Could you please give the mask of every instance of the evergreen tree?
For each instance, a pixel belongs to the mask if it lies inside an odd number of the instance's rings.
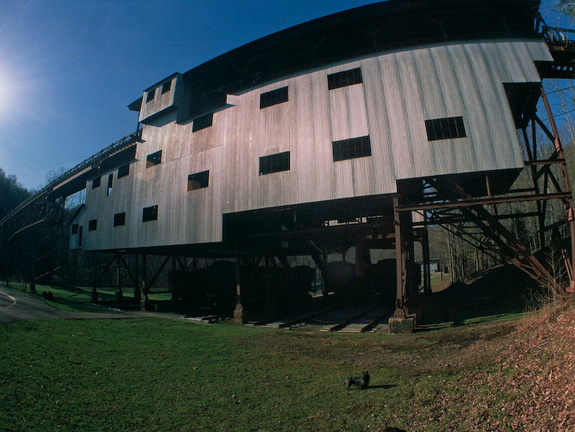
[[[19,204],[29,197],[32,194],[20,184],[18,182],[16,176],[13,175],[7,176],[4,170],[0,167],[0,220]]]

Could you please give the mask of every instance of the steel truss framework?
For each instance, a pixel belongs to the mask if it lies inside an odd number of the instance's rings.
[[[484,174],[484,192],[478,196],[475,186],[473,195],[460,182],[458,177],[420,179],[418,185],[408,184],[396,202],[396,230],[410,232],[414,226],[439,225],[494,259],[504,263],[513,264],[537,281],[561,291],[565,291],[536,254],[550,245],[552,239],[560,237],[559,229],[565,229],[571,240],[571,252],[564,248],[562,252],[569,281],[568,292],[575,292],[575,284],[573,272],[575,244],[575,220],[573,216],[572,194],[563,147],[548,99],[541,85],[539,90],[549,124],[545,124],[534,108],[522,114],[520,132],[524,144],[526,159],[525,163],[529,184],[523,187],[517,186],[521,181],[514,181],[514,187],[497,194],[493,193],[489,174]],[[536,239],[532,242],[533,248],[518,239],[505,224],[504,219],[531,218],[536,221]],[[402,278],[398,278],[396,318],[405,316],[409,311],[405,306],[414,290],[405,286],[405,265],[402,266]],[[412,212],[419,213],[424,221],[414,224],[400,220],[402,216]],[[397,260],[403,262],[406,251],[403,241],[398,241]],[[515,204],[515,210],[510,213],[502,211],[502,204]],[[540,130],[547,143],[540,143]],[[553,202],[562,203],[559,210]],[[400,239],[403,234],[398,232],[395,236]],[[419,187],[418,194],[412,192]],[[515,203],[523,203],[520,207]]]

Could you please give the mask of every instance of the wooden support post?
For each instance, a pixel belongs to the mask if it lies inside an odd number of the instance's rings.
[[[246,312],[243,307],[242,302],[241,284],[240,277],[240,271],[241,263],[239,251],[239,246],[236,255],[235,265],[236,275],[236,306],[233,313],[234,318],[234,322],[243,324],[247,323],[247,316]]]
[[[366,268],[366,240],[363,234],[356,240],[355,261],[355,274],[356,278],[361,278],[365,276]]]
[[[142,280],[140,284],[142,288],[142,293],[140,301],[140,309],[144,311],[148,308],[149,304],[148,293],[147,268],[147,256],[144,254],[142,257],[143,272],[143,276]]]
[[[135,256],[135,276],[133,277],[134,281],[135,288],[134,289],[134,300],[136,304],[140,303],[142,297],[142,293],[140,285],[139,261],[139,256],[137,253]]]
[[[97,281],[96,257],[96,252],[92,252],[92,289],[91,298],[92,302],[98,302]]]
[[[431,287],[430,251],[429,240],[429,233],[426,225],[422,230],[422,242],[423,264],[423,288],[425,294],[429,294],[432,292]]]
[[[123,299],[122,282],[121,271],[121,267],[122,263],[120,254],[118,252],[116,255],[116,277],[117,281],[116,300],[122,303]]]

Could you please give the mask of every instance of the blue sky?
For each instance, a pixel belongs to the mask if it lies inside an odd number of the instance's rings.
[[[48,174],[71,168],[98,151],[136,129],[138,114],[128,110],[127,105],[141,96],[142,90],[175,72],[184,72],[222,53],[279,30],[316,18],[373,2],[373,0],[171,0],[0,0],[0,144],[0,166],[8,175],[15,175],[23,186],[30,189],[38,188],[46,184]]]

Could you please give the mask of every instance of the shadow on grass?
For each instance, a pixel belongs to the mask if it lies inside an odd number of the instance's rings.
[[[376,389],[389,389],[394,388],[399,386],[397,385],[393,384],[395,385],[371,385],[367,387],[367,390]]]
[[[483,318],[522,313],[538,307],[537,301],[539,289],[534,281],[518,269],[514,267],[501,267],[484,273],[474,281],[470,283],[457,283],[439,292],[433,293],[424,297],[424,313],[421,322],[421,330],[434,329],[441,325],[459,326],[471,321]]]

